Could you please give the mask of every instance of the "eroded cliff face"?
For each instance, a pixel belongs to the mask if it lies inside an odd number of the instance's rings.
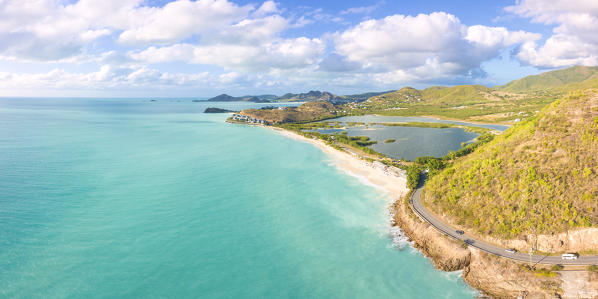
[[[583,229],[579,229],[563,233],[552,235],[529,235],[521,239],[502,240],[494,238],[479,236],[488,242],[501,245],[504,247],[513,248],[518,250],[527,252],[533,246],[535,250],[539,250],[545,252],[555,253],[576,252],[587,252],[596,248],[598,248],[598,228],[587,228]]]
[[[563,298],[569,299],[578,298],[598,298],[598,275],[597,273],[582,271],[562,271],[559,273],[563,281],[562,289],[563,291]]]
[[[424,255],[432,259],[437,268],[446,271],[463,270],[464,280],[473,287],[494,298],[597,298],[598,288],[598,274],[585,271],[563,271],[546,275],[529,270],[525,264],[518,263],[486,253],[471,247],[465,247],[459,242],[443,235],[434,228],[415,215],[404,200],[398,200],[392,207],[394,223],[401,228],[414,243],[416,248],[422,251]]]
[[[535,273],[524,268],[524,265],[491,255],[474,248],[470,249],[472,255],[471,262],[464,270],[463,277],[467,283],[493,297],[500,298],[559,298],[562,294],[561,286],[562,282],[561,278],[556,274],[551,277],[547,277],[539,276]]]
[[[431,258],[436,267],[444,271],[455,271],[463,269],[470,263],[470,251],[455,240],[451,240],[442,236],[436,229],[421,220],[409,210],[405,209],[406,205],[399,199],[392,207],[394,215],[394,223],[401,228],[410,239],[414,241],[414,246],[423,252],[425,256]]]

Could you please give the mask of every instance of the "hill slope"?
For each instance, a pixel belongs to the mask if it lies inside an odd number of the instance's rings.
[[[213,102],[222,102],[241,101],[250,102],[263,103],[267,103],[278,98],[274,95],[262,95],[254,96],[246,95],[248,96],[234,97],[226,94],[222,94],[215,97],[209,99],[206,101]]]
[[[278,124],[292,122],[303,122],[319,120],[338,116],[337,115],[336,107],[332,104],[326,101],[320,101],[316,102],[308,102],[303,104],[298,107],[282,107],[279,109],[249,109],[241,111],[241,114],[247,115],[259,119],[265,120],[271,123]]]
[[[276,101],[289,102],[304,102],[325,101],[332,102],[339,97],[327,91],[322,92],[320,91],[310,91],[306,93],[292,94],[294,93],[288,93],[277,98]]]
[[[403,88],[394,92],[384,94],[370,98],[370,102],[374,102],[379,101],[387,104],[392,103],[412,103],[433,104],[458,105],[469,104],[487,100],[488,96],[492,90],[487,87],[479,85],[463,85],[450,87],[435,86],[420,90],[409,87]]]
[[[544,108],[539,114],[511,128],[494,140],[430,179],[425,190],[425,204],[454,223],[488,235],[505,238],[522,236],[528,233],[547,234],[566,231],[575,227],[598,226],[598,94],[596,90],[565,97]]]
[[[512,81],[502,86],[498,86],[497,89],[512,92],[521,92],[552,89],[568,89],[563,87],[566,85],[574,83],[580,83],[587,80],[598,79],[598,67],[575,66],[569,68],[553,71],[543,73],[538,75],[528,76],[521,79]],[[578,89],[583,86],[574,86]]]

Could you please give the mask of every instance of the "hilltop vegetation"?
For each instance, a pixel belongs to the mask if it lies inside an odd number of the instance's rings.
[[[271,123],[276,124],[300,122],[308,122],[330,118],[338,116],[336,107],[331,103],[324,101],[312,102],[305,103],[297,107],[282,107],[279,109],[251,109],[243,110],[241,113],[255,118],[265,120]]]
[[[425,204],[441,215],[446,215],[455,223],[483,234],[506,238],[513,238],[528,234],[548,234],[561,232],[580,227],[598,226],[598,104],[598,95],[595,90],[570,94],[548,106],[537,115],[526,120],[497,137],[468,156],[460,159],[430,179],[425,190]]]
[[[401,116],[433,116],[471,121],[499,123],[504,122],[517,122],[534,115],[541,109],[569,92],[598,86],[598,67],[575,66],[570,68],[547,72],[513,81],[505,85],[491,88],[480,85],[463,85],[450,87],[434,86],[420,90],[410,87],[405,87],[399,90],[388,92],[374,92],[359,94],[339,96],[325,91],[310,91],[306,93],[288,93],[279,97],[274,95],[269,95],[234,97],[224,94],[213,98],[208,101],[296,102],[316,102],[325,101],[339,106],[339,110],[342,114],[355,115],[373,114]]]
[[[540,91],[521,93],[513,93],[492,89],[479,85],[461,85],[463,86],[445,87],[435,86],[420,90],[409,87],[404,88],[394,92],[372,97],[363,103],[346,105],[343,109],[350,114],[373,114],[403,116],[436,116],[474,121],[495,122],[511,121],[531,116],[537,111],[557,98],[555,93]]]
[[[321,101],[325,101],[332,102],[339,97],[327,91],[322,92],[320,91],[310,91],[306,93],[292,94],[294,93],[288,93],[277,98],[276,101],[287,102],[302,102]]]
[[[257,95],[255,96],[249,95],[237,97],[231,96],[227,94],[222,94],[206,100],[212,102],[229,102],[233,101],[252,102],[260,103],[281,102],[309,102],[326,101],[335,104],[354,102],[361,102],[366,100],[371,97],[390,92],[391,91],[381,92],[371,92],[359,94],[347,95],[338,96],[326,91],[310,91],[306,93],[287,93],[281,96],[271,95]]]
[[[213,102],[223,102],[240,101],[245,102],[266,103],[270,102],[275,99],[278,98],[274,95],[262,95],[254,96],[246,95],[248,96],[234,97],[226,94],[222,94],[215,97],[209,99],[206,101]]]
[[[521,79],[512,81],[505,85],[497,87],[497,89],[510,92],[524,92],[542,90],[555,90],[559,91],[576,90],[582,89],[585,81],[587,83],[594,82],[598,82],[598,67],[576,66],[570,68],[548,72],[537,75],[528,76]],[[586,86],[586,88],[590,88],[592,86]],[[572,84],[575,86],[566,86]]]
[[[408,87],[392,92],[372,97],[360,104],[349,104],[342,108],[350,114],[373,114],[404,116],[436,116],[474,121],[493,122],[500,122],[517,121],[532,116],[543,107],[569,92],[598,86],[598,67],[591,67],[578,66],[565,69],[547,72],[513,81],[505,85],[492,88],[479,85],[465,85],[449,87],[435,86],[420,90]]]

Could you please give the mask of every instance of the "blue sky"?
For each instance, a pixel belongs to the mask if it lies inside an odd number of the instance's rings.
[[[298,92],[325,90],[340,94],[397,89],[405,86],[424,87],[434,85],[479,84],[494,86],[528,75],[562,67],[598,64],[598,0],[448,1],[331,1],[161,0],[72,0],[68,1],[46,0],[0,0],[0,96],[187,97],[209,97],[222,93],[235,95]]]

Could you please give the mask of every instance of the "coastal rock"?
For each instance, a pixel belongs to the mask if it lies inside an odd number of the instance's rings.
[[[463,279],[469,284],[492,298],[596,298],[593,294],[598,288],[598,274],[588,272],[583,269],[576,271],[576,275],[571,274],[571,271],[561,271],[546,275],[530,270],[526,264],[515,262],[489,254],[472,247],[465,247],[460,243],[443,235],[427,223],[423,221],[414,214],[405,199],[399,199],[392,205],[393,223],[401,228],[417,249],[432,260],[436,267],[444,271],[451,271],[462,270]],[[581,290],[575,292],[570,290]]]
[[[227,102],[238,101],[247,102],[264,103],[268,103],[276,99],[276,95],[268,95],[248,96],[234,97],[227,94],[222,94],[215,97],[209,99],[206,101],[213,102]]]
[[[235,112],[230,110],[218,108],[213,107],[209,107],[204,110],[204,113],[226,113]]]
[[[477,237],[491,243],[498,244],[506,248],[514,248],[518,250],[527,252],[533,246],[537,250],[545,252],[557,253],[570,252],[582,252],[598,248],[598,228],[585,228],[581,229],[578,229],[567,232],[551,235],[527,235],[519,239],[509,239],[505,240],[491,237],[484,235],[477,235]]]
[[[394,217],[394,221],[414,243],[414,247],[422,251],[424,255],[432,259],[436,267],[444,271],[455,271],[463,269],[469,265],[470,261],[470,251],[462,247],[458,242],[443,237],[438,231],[428,224],[423,222],[414,214],[406,206],[402,200],[398,200],[393,206]]]

